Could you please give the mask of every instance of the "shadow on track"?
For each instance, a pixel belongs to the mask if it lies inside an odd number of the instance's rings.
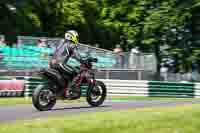
[[[74,107],[70,107],[56,108],[49,111],[52,111],[65,110],[75,110],[86,109],[99,108],[107,108],[112,106],[110,105],[105,105],[101,106],[95,107],[90,106],[86,106]]]

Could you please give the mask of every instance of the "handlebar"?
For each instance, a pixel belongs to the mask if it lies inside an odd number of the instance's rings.
[[[83,65],[84,63],[87,67],[88,68],[92,68],[92,63],[97,63],[98,61],[98,59],[96,58],[90,57],[85,60],[83,60]]]

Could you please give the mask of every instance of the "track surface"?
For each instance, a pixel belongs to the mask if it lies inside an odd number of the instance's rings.
[[[43,118],[53,116],[60,116],[73,114],[77,114],[85,112],[99,112],[115,110],[122,110],[138,108],[153,107],[173,106],[187,104],[200,104],[200,101],[195,100],[193,101],[171,101],[173,100],[168,101],[150,100],[152,101],[142,100],[135,100],[137,101],[131,100],[133,101],[106,101],[103,106],[94,108],[90,107],[89,105],[85,103],[75,104],[69,104],[57,103],[53,110],[44,112],[39,112],[31,105],[26,105],[6,106],[0,106],[0,122],[8,122],[18,120]]]

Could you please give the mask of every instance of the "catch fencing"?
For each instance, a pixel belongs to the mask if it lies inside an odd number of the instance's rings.
[[[129,69],[130,70],[138,70],[138,69],[142,70],[155,71],[156,65],[156,59],[153,53],[143,53],[123,52],[120,56],[118,55],[113,53],[112,51],[99,48],[83,44],[80,44],[79,49],[80,52],[87,56],[99,57],[101,62],[101,58],[103,60],[101,68],[112,69],[125,70]],[[62,43],[63,39],[61,38],[55,38],[39,37],[19,36],[18,37],[18,47],[23,46],[21,45],[31,46],[29,45],[40,47],[40,44],[43,43],[41,49],[44,48],[50,48],[55,49]],[[111,62],[105,60],[108,59],[108,57]]]
[[[106,84],[108,91],[108,95],[111,96],[138,96],[159,97],[174,97],[195,98],[200,98],[200,83],[184,82],[169,82],[163,81],[165,82],[157,81],[151,81],[125,80],[107,80],[99,79],[102,81]],[[2,77],[0,81],[0,97],[29,97],[31,96],[33,91],[38,85],[47,83],[46,81],[41,79],[42,78],[34,77]],[[83,87],[81,88],[82,94],[86,95],[85,94],[87,88]]]
[[[0,48],[0,71],[2,76],[4,72],[7,75],[22,75],[20,76],[30,75],[35,72],[41,69],[41,68],[45,68],[49,67],[49,60],[51,57],[51,55],[58,45],[62,42],[62,38],[52,38],[38,37],[18,36],[18,43],[17,47],[11,47],[5,46]],[[121,79],[130,80],[128,79],[137,80],[147,80],[147,77],[151,77],[152,73],[155,73],[155,66],[156,62],[155,58],[153,54],[139,53],[131,53],[133,52],[128,53],[124,52],[122,56],[118,56],[111,51],[86,45],[81,43],[79,48],[81,55],[86,56],[98,57],[98,62],[94,66],[102,71],[98,73],[98,78],[115,79],[120,79],[120,77],[125,77]],[[74,65],[76,66],[78,63],[72,59],[69,64],[73,66]],[[125,75],[123,76],[117,76],[119,75]]]

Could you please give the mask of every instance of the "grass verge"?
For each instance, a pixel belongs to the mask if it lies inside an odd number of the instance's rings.
[[[196,100],[200,100],[200,99],[196,98],[182,98],[168,97],[151,97],[137,96],[110,96],[112,97],[108,97],[108,99],[115,100],[169,100],[170,101],[177,100],[175,101],[180,100],[189,100],[187,101]]]
[[[11,105],[24,104],[30,104],[31,102],[31,98],[0,98],[0,106],[7,105]]]
[[[189,101],[196,100],[200,100],[200,99],[188,98],[175,98],[159,97],[148,97],[132,96],[127,96],[123,97],[117,96],[110,96],[106,98],[109,100],[166,100],[170,101],[179,100]],[[0,106],[12,105],[23,104],[32,104],[32,102],[31,98],[0,98]],[[81,98],[81,99],[69,101],[67,100],[63,101],[66,103],[77,103],[84,102],[86,101],[84,97]]]
[[[200,114],[200,105],[183,105],[181,106],[172,107],[152,108],[140,109],[125,111],[112,112],[90,113],[84,113],[80,115],[65,116],[61,118],[56,118],[40,119],[24,121],[16,122],[17,123],[1,124],[0,127],[0,133],[16,133],[16,131],[20,133],[134,133],[193,133],[198,133],[200,129],[200,122],[199,118]]]

